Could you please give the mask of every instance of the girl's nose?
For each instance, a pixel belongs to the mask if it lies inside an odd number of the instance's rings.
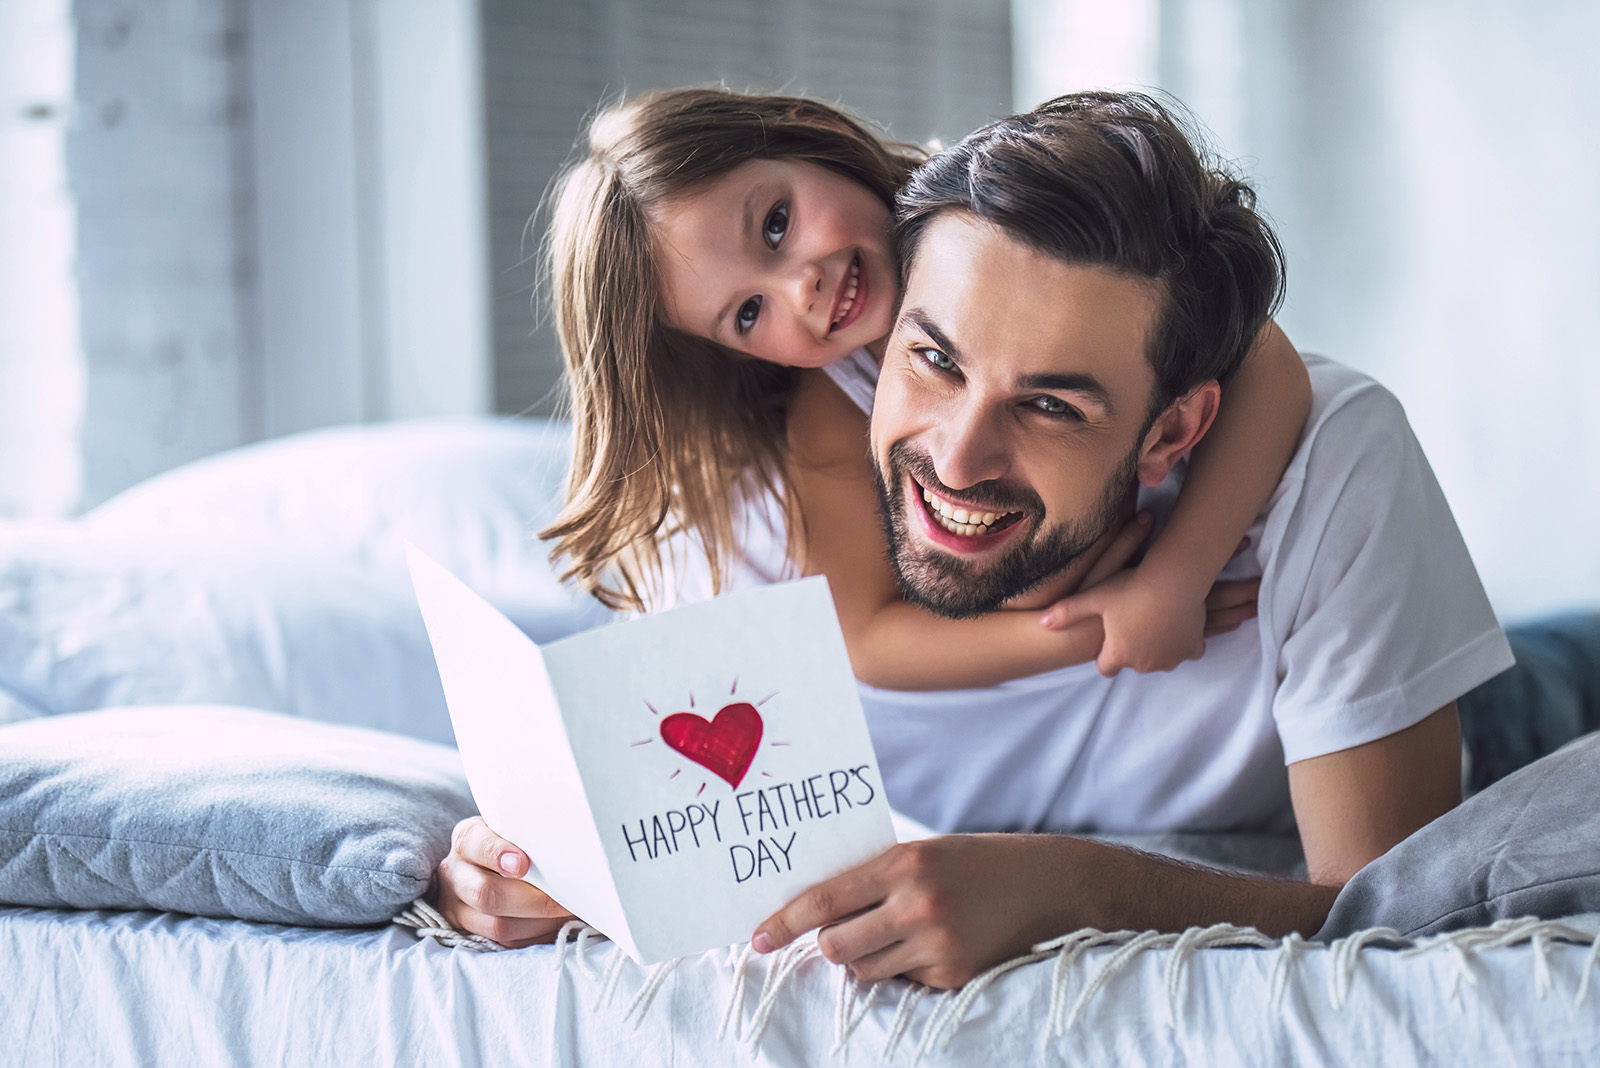
[[[785,281],[783,288],[797,315],[803,315],[811,311],[817,304],[826,299],[822,292],[823,274],[820,268],[814,261],[798,263]]]

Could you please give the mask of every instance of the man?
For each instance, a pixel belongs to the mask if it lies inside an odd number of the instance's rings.
[[[1456,698],[1509,665],[1511,657],[1439,491],[1394,399],[1361,375],[1311,360],[1314,403],[1302,444],[1237,565],[1260,572],[1259,622],[1211,642],[1204,657],[1163,675],[1100,677],[1090,664],[971,693],[863,695],[888,794],[898,807],[942,831],[1299,829],[1312,880],[1305,883],[1234,877],[1060,834],[953,834],[904,845],[806,892],[754,932],[754,948],[768,952],[819,926],[822,952],[868,981],[898,974],[950,987],[1050,936],[1081,927],[1174,929],[1227,920],[1275,933],[1317,931],[1340,887],[1355,871],[1460,800]],[[1227,374],[1241,359],[1277,296],[1277,251],[1245,188],[1205,168],[1168,112],[1145,97],[1085,93],[991,125],[919,169],[900,199],[900,253],[906,288],[882,368],[871,436],[893,561],[908,598],[945,614],[1048,605],[1069,591],[1132,507],[1137,486],[1172,488],[1179,462],[1210,427]],[[521,884],[448,871],[445,912],[485,933],[531,937],[527,923],[487,929],[456,900],[461,890],[481,914],[532,917],[529,903],[496,901]],[[458,838],[455,862],[509,856],[512,875],[523,862],[478,823]],[[938,521],[940,504],[1005,515],[987,535],[965,535]]]

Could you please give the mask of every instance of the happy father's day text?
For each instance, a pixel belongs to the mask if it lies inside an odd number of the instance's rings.
[[[851,767],[735,794],[733,799],[744,838],[756,837],[753,843],[732,843],[727,846],[735,883],[792,870],[791,852],[798,832],[789,829],[804,822],[819,820],[855,807],[869,805],[877,795],[866,775],[871,765]],[[623,836],[632,861],[653,860],[712,843],[723,844],[724,837],[720,822],[722,800],[703,803],[698,802],[622,825]],[[790,831],[786,838],[772,832]],[[734,829],[730,818],[730,838]]]

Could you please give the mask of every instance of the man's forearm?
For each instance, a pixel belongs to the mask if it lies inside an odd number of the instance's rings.
[[[1337,895],[1339,887],[1257,876],[1238,875],[1193,865],[1133,849],[1070,837],[1036,836],[1062,875],[1064,894],[1051,918],[1059,933],[1083,927],[1172,931],[1218,923],[1256,927],[1268,935],[1281,936],[1296,931],[1308,937],[1321,928]]]

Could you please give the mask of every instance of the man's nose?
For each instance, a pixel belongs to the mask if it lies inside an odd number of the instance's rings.
[[[956,490],[964,489],[981,482],[1004,477],[1009,472],[1010,460],[1006,440],[997,415],[982,405],[960,405],[944,414],[940,421],[931,455],[938,476],[945,485]]]

